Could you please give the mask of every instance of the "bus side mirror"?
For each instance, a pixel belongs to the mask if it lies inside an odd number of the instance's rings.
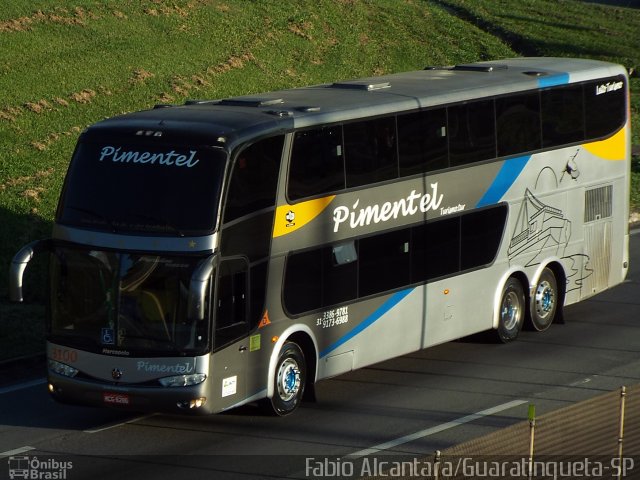
[[[211,255],[201,262],[193,273],[190,281],[188,302],[187,309],[187,319],[202,321],[205,317],[205,309],[207,289],[213,273],[216,255]]]
[[[23,302],[23,292],[22,292],[24,272],[29,262],[35,254],[50,250],[50,239],[38,240],[30,243],[20,249],[13,258],[10,267],[9,290],[9,297],[12,302]]]

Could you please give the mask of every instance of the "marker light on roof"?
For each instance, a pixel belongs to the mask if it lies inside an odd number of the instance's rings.
[[[140,130],[136,132],[136,136],[148,136],[161,137],[162,135],[162,131],[142,130]]]

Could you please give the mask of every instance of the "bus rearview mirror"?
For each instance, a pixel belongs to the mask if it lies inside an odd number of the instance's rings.
[[[48,251],[50,246],[50,239],[38,240],[30,243],[21,248],[12,259],[10,268],[9,291],[9,297],[12,302],[23,302],[23,279],[24,273],[28,264],[34,256],[34,255],[43,251]]]
[[[188,302],[187,311],[188,318],[192,320],[203,320],[205,317],[205,302],[207,290],[214,269],[215,259],[215,255],[211,255],[201,262],[193,273],[190,281]]]

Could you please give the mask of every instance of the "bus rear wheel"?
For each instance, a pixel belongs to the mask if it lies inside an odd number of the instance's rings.
[[[307,374],[305,357],[300,347],[296,343],[288,342],[284,344],[277,361],[274,377],[274,393],[269,403],[272,413],[279,416],[284,416],[293,412],[299,405],[303,397]]]
[[[530,302],[530,318],[533,329],[537,331],[545,331],[550,327],[554,320],[557,311],[558,295],[557,282],[553,271],[545,267],[538,281]]]
[[[516,339],[523,325],[525,314],[525,296],[523,288],[520,282],[515,277],[510,277],[504,286],[501,298],[497,334],[499,341],[503,343],[507,343]]]

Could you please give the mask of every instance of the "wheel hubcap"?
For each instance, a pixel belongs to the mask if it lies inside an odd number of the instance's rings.
[[[514,292],[508,292],[503,301],[501,312],[504,327],[508,330],[511,330],[516,327],[520,320],[521,316],[520,304],[518,300],[518,295]]]
[[[541,319],[543,319],[547,317],[553,309],[555,302],[555,296],[554,291],[549,283],[550,282],[542,281],[538,286],[535,297],[536,312]]]
[[[282,363],[278,372],[278,380],[277,384],[278,388],[278,393],[281,399],[286,402],[292,400],[297,394],[300,389],[301,382],[300,379],[300,370],[296,361],[290,358]]]

